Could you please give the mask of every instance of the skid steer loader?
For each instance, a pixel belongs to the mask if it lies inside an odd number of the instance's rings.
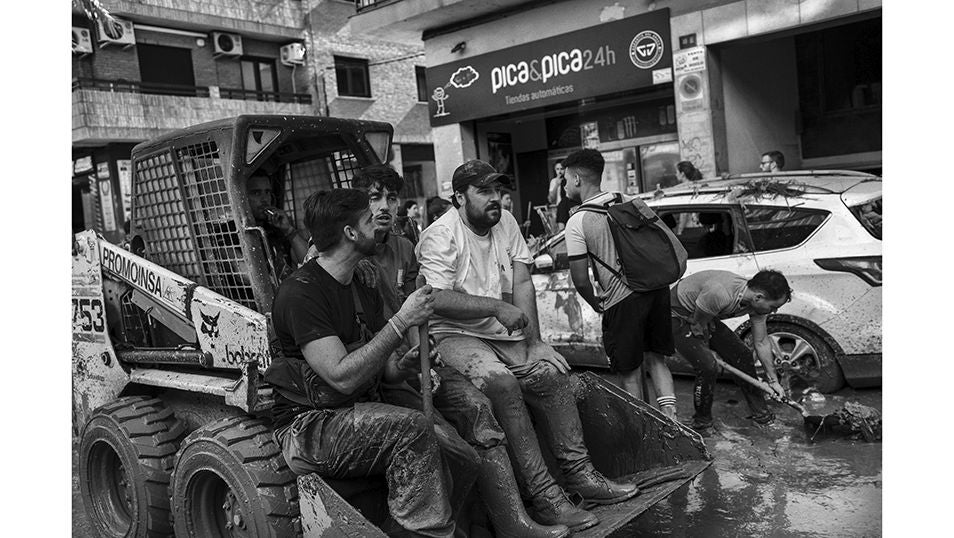
[[[384,480],[326,480],[316,475],[296,477],[287,466],[270,430],[271,389],[261,380],[263,372],[277,353],[269,310],[279,282],[275,246],[251,214],[244,186],[252,173],[268,175],[285,211],[302,227],[304,199],[315,191],[349,186],[355,169],[387,160],[393,128],[385,123],[317,117],[242,116],[187,128],[135,146],[132,155],[133,178],[131,240],[127,249],[109,243],[93,230],[74,235],[72,283],[73,329],[73,414],[80,433],[80,486],[84,505],[95,528],[104,536],[384,536],[377,526],[386,512]],[[609,477],[632,476],[641,484],[642,493],[628,502],[594,509],[603,523],[579,536],[606,536],[702,471],[711,459],[700,437],[590,373],[579,374],[578,402],[594,466]]]

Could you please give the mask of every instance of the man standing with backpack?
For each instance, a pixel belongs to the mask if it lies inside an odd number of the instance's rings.
[[[619,386],[634,396],[642,398],[642,385],[638,370],[645,360],[657,394],[657,402],[661,410],[672,419],[676,418],[675,398],[672,377],[665,363],[664,356],[675,354],[671,329],[669,284],[676,281],[685,271],[686,252],[668,229],[642,201],[599,189],[605,162],[598,150],[584,149],[571,154],[564,160],[567,197],[583,202],[566,225],[566,242],[572,280],[580,296],[596,311],[602,313],[603,342],[613,370],[619,375]],[[599,298],[595,293],[588,274],[590,264],[594,269],[600,290]]]

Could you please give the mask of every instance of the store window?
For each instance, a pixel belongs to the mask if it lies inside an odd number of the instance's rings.
[[[425,68],[421,66],[415,66],[415,70],[417,87],[418,102],[427,102],[428,100],[425,72]]]
[[[338,94],[341,96],[364,97],[371,97],[369,75],[368,61],[364,59],[360,59],[334,56],[336,73]]]
[[[241,61],[241,70],[242,74],[243,88],[246,92],[246,99],[254,98],[260,101],[277,101],[277,81],[274,63],[274,60],[268,59],[244,58]]]

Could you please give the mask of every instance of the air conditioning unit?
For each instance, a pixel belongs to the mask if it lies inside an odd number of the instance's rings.
[[[242,37],[237,34],[233,34],[217,32],[213,32],[214,57],[220,56],[235,57],[241,56],[243,52]]]
[[[305,49],[304,44],[295,42],[285,45],[280,48],[281,56],[281,64],[288,66],[304,65]]]
[[[88,54],[93,52],[93,47],[89,29],[82,27],[72,27],[72,52],[75,54]]]
[[[112,21],[104,21],[103,18],[97,18],[97,41],[100,47],[104,47],[110,45],[120,45],[125,48],[136,44],[133,22],[116,18]]]

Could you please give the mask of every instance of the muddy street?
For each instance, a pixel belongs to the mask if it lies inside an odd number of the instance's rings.
[[[716,431],[705,440],[715,460],[708,469],[615,534],[619,537],[638,536],[676,536],[705,537],[770,536],[789,537],[836,536],[857,537],[881,535],[882,481],[882,444],[836,439],[809,443],[802,426],[802,417],[794,410],[775,404],[776,424],[760,428],[744,418],[748,411],[733,383],[720,382],[715,402]],[[812,412],[823,413],[833,411],[849,400],[881,409],[881,389],[858,390],[844,389],[822,401],[810,403]],[[73,537],[95,536],[79,494],[76,442],[73,451]],[[691,378],[676,378],[679,419],[692,417]]]
[[[772,426],[760,427],[745,418],[747,410],[739,392],[731,383],[720,382],[712,415],[716,418],[716,432],[706,438],[706,444],[714,458],[711,467],[621,530],[615,536],[696,536],[703,537],[768,536],[779,537],[881,536],[882,480],[882,444],[829,438],[810,444],[802,426],[803,420],[795,410],[773,403],[777,419]],[[829,413],[851,400],[881,410],[881,389],[854,390],[846,388],[808,405],[812,413]],[[679,377],[676,381],[680,420],[692,416],[691,380]]]

